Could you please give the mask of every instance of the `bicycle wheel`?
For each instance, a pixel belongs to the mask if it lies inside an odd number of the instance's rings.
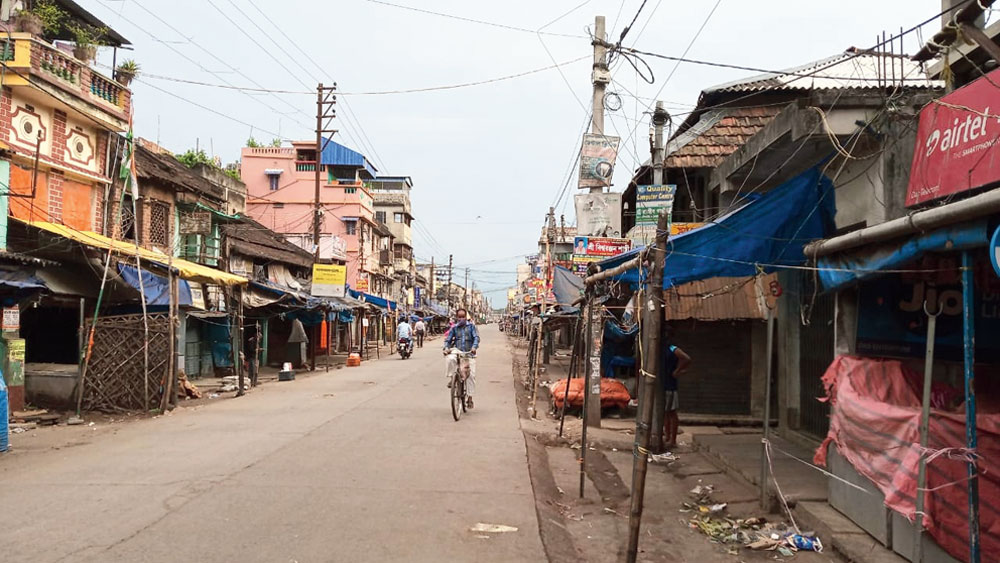
[[[467,394],[466,383],[464,379],[461,384],[462,391],[461,394],[462,399],[461,404],[463,412],[467,412]]]
[[[458,421],[464,411],[464,387],[457,373],[453,376],[451,390],[451,408],[454,420]]]

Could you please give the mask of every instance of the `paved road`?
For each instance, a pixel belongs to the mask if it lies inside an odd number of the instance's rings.
[[[117,433],[101,433],[78,447],[0,457],[0,559],[7,561],[239,561],[243,562],[394,561],[544,561],[514,397],[509,356],[496,325],[485,327],[479,365],[477,408],[456,424],[450,415],[438,339],[404,362],[395,357],[256,390],[248,396],[121,426]],[[517,526],[518,532],[482,535],[468,529],[479,522]]]

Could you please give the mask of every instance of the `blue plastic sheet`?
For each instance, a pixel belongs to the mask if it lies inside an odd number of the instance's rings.
[[[881,270],[898,269],[930,252],[954,251],[983,246],[988,242],[988,228],[986,219],[970,223],[944,228],[911,237],[904,240],[868,246],[847,253],[821,257],[818,261],[819,277],[824,291],[831,291],[879,274]]]
[[[167,278],[158,275],[146,270],[142,270],[142,287],[147,305],[154,306],[160,305],[165,306],[169,305],[169,290]],[[122,279],[139,292],[139,273],[135,267],[119,263],[118,269]],[[187,281],[178,278],[178,306],[192,306],[192,300],[190,287]]]
[[[210,319],[210,322],[204,322],[207,338],[211,346],[214,366],[224,368],[233,366],[232,347],[230,337],[230,322],[229,317],[219,317]]]
[[[805,264],[803,248],[810,241],[827,237],[834,232],[835,205],[832,182],[815,167],[763,194],[760,198],[709,224],[670,239],[665,262],[663,288],[669,288],[689,282],[717,277],[739,277],[756,275],[758,271],[771,272],[785,266]],[[602,270],[610,269],[635,257],[638,249],[599,263]],[[631,269],[614,279],[637,285],[639,281],[638,269]]]

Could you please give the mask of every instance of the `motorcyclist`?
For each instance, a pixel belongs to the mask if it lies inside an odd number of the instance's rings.
[[[400,340],[405,340],[408,348],[412,349],[412,328],[407,319],[403,317],[397,327],[397,335]]]
[[[473,408],[473,396],[475,388],[476,361],[475,357],[480,341],[479,333],[474,324],[468,320],[468,314],[465,308],[460,308],[455,312],[456,320],[454,326],[450,329],[444,343],[443,352],[446,357],[446,376],[448,380],[448,386],[451,387],[453,375],[458,367],[458,355],[453,351],[456,350],[473,354],[469,361],[469,376],[466,382],[467,408]]]

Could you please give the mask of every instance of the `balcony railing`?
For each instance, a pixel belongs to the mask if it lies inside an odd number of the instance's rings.
[[[297,172],[315,172],[316,168],[316,161],[296,161],[295,164]]]
[[[249,154],[256,155],[289,155],[294,154],[295,149],[287,147],[253,147],[249,149]]]
[[[27,33],[11,33],[12,42],[7,40],[0,41],[0,60],[7,61],[7,66],[16,73],[18,69],[27,69],[32,76],[40,78],[56,86],[67,94],[79,99],[122,120],[126,120],[130,109],[131,93],[128,88],[114,80],[95,71],[84,62]],[[19,72],[12,84],[32,83],[24,74]]]

